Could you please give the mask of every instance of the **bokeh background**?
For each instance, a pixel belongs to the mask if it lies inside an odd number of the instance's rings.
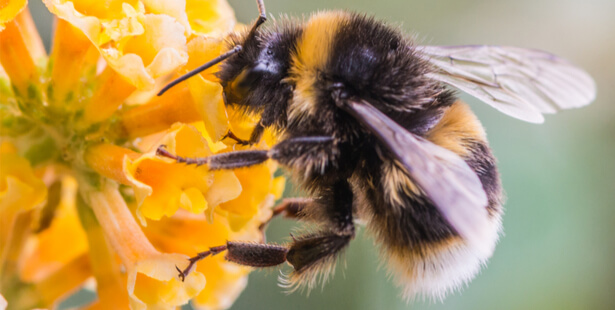
[[[491,145],[497,158],[508,200],[505,206],[504,233],[490,263],[470,285],[441,302],[417,300],[408,304],[399,296],[399,290],[388,279],[378,260],[378,250],[370,237],[361,230],[338,266],[335,277],[322,289],[316,289],[309,295],[297,293],[288,295],[277,285],[278,269],[258,271],[251,274],[248,287],[231,309],[430,309],[615,309],[615,0],[382,0],[378,1],[362,0],[264,0],[270,15],[309,16],[310,12],[333,9],[346,9],[367,13],[402,27],[406,32],[417,34],[424,44],[443,45],[468,44],[485,44],[508,45],[543,49],[564,57],[584,68],[595,78],[598,88],[598,99],[590,106],[547,117],[544,125],[533,125],[510,118],[471,98],[464,96],[486,127]],[[34,16],[48,47],[51,21],[49,14],[40,2],[30,1]],[[254,0],[230,0],[239,21],[248,23],[258,15]],[[280,219],[273,222],[268,231],[269,240],[285,242],[295,223]]]

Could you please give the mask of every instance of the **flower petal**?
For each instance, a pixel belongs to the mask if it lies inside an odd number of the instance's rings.
[[[23,9],[27,7],[27,0],[7,0],[2,3],[0,10],[0,32],[4,29],[6,23],[7,23],[14,19]]]
[[[235,199],[222,203],[219,207],[220,211],[228,212],[227,216],[230,222],[231,228],[235,231],[239,230],[254,217],[255,217],[261,208],[267,208],[272,206],[274,201],[274,196],[272,193],[274,189],[273,174],[275,170],[264,164],[242,169],[235,170],[235,173],[240,182],[243,189],[240,195]]]
[[[155,96],[150,101],[145,104],[133,107],[125,111],[120,115],[121,123],[121,132],[126,136],[130,138],[142,137],[166,130],[172,126],[175,122],[190,123],[201,120],[200,114],[186,85],[179,85],[172,88],[163,96]]]
[[[0,296],[0,310],[4,310],[6,309],[8,305],[7,301],[1,293]]]
[[[207,142],[198,130],[189,125],[177,124],[169,131],[151,151],[134,160],[126,162],[125,172],[135,191],[138,205],[137,214],[144,224],[143,218],[158,220],[165,216],[172,216],[180,208],[184,208],[196,213],[201,213],[206,209],[212,209],[220,203],[236,198],[242,189],[240,184],[232,171],[209,171],[206,166],[186,165],[180,165],[155,155],[155,151],[158,145],[165,145],[170,152],[186,157],[200,157],[207,156],[212,154]],[[197,198],[196,192],[199,192],[203,199]]]
[[[220,139],[229,129],[229,125],[226,108],[223,101],[222,92],[223,89],[214,73],[219,70],[219,64],[212,67],[189,79],[187,83],[194,102],[209,134],[216,141]],[[194,37],[187,45],[189,60],[184,69],[179,72],[182,73],[192,70],[220,55],[225,49],[226,42],[220,38]]]
[[[42,180],[35,176],[33,171],[28,161],[16,154],[8,153],[2,153],[0,157],[0,253],[10,233],[11,223],[15,215],[21,211],[29,210],[38,206],[42,205],[47,195],[47,189]]]
[[[200,262],[197,266],[196,270],[205,274],[207,281],[205,288],[193,299],[193,306],[197,309],[226,309],[230,307],[247,285],[248,279],[248,275],[251,269],[226,261],[222,255],[219,255]]]
[[[222,136],[228,132],[229,125],[222,95],[222,86],[218,83],[207,80],[198,74],[187,81],[189,86],[190,92],[205,126],[208,134],[217,142]]]
[[[189,35],[191,32],[190,24],[188,21],[188,17],[186,13],[186,4],[185,0],[141,0],[144,4],[147,11],[156,14],[165,14],[175,18],[179,22],[183,25],[186,30],[186,34]]]
[[[165,218],[157,222],[153,222],[144,229],[145,233],[155,246],[162,251],[182,253],[192,255],[196,252],[203,251],[210,247],[222,245],[228,240],[237,240],[257,242],[261,240],[261,234],[258,227],[262,222],[257,218],[253,218],[248,228],[236,233],[229,228],[229,222],[222,215],[216,214],[211,222],[202,214],[196,215],[185,212],[179,212],[171,218]],[[193,305],[197,308],[214,309],[224,309],[229,307],[245,287],[247,280],[247,276],[251,269],[226,261],[222,254],[199,261],[195,270],[203,274],[207,282],[204,288],[193,301]],[[191,278],[191,274],[186,279]]]
[[[186,0],[186,10],[188,18],[194,34],[198,36],[206,35],[213,36],[228,33],[235,27],[236,21],[233,10],[225,0]]]
[[[21,272],[22,278],[26,281],[34,282],[42,279],[52,273],[58,270],[64,265],[81,255],[87,251],[87,239],[79,220],[75,207],[75,198],[77,187],[76,181],[71,178],[65,178],[62,183],[62,196],[59,207],[55,212],[54,218],[50,226],[32,238],[31,242],[36,245],[24,260],[24,268]],[[62,248],[62,252],[57,250]]]
[[[128,270],[128,289],[132,309],[146,309],[154,307],[158,309],[174,309],[178,306],[186,303],[203,289],[205,285],[205,277],[199,272],[194,272],[183,281],[179,280],[177,276],[176,266],[184,267],[187,263],[187,256],[176,254],[161,254],[140,260],[137,264]]]
[[[98,1],[76,1],[44,0],[50,11],[80,29],[99,50],[109,66],[115,70],[139,90],[152,89],[156,83],[157,79],[170,73],[186,63],[188,56],[186,49],[186,28],[175,17],[162,14],[146,14],[140,2],[111,1],[110,6],[116,8],[104,10],[105,3]]]
[[[40,94],[39,67],[38,67],[40,60],[45,61],[41,40],[34,26],[28,9],[23,9],[18,16],[6,24],[2,26],[3,30],[0,31],[0,62],[5,72],[9,77],[15,91],[15,94],[27,99],[32,100],[39,98]]]
[[[48,96],[52,104],[55,104],[57,109],[65,108],[69,104],[74,104],[74,101],[80,101],[83,99],[79,96],[83,83],[82,77],[88,73],[93,72],[99,55],[90,41],[76,28],[69,23],[60,19],[56,25],[51,56],[50,55],[51,75],[50,84],[48,87]]]

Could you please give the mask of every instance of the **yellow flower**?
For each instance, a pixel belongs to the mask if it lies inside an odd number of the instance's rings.
[[[6,248],[15,218],[19,212],[26,212],[42,204],[46,198],[47,194],[47,189],[42,180],[35,176],[28,160],[16,154],[8,152],[0,152],[0,215],[0,254]]]
[[[60,195],[60,201],[53,211],[54,215],[52,220],[47,227],[40,227],[41,231],[37,234],[31,237],[32,248],[26,252],[22,260],[24,268],[20,270],[22,279],[27,282],[37,282],[61,268],[62,266],[87,252],[87,242],[86,235],[81,226],[75,206],[75,197],[77,186],[76,181],[70,177],[66,177],[56,186],[50,187],[49,201],[54,200],[52,196]],[[65,244],[71,244],[71,247],[65,247]],[[60,190],[60,194],[55,192]],[[59,252],[58,249],[64,249]],[[41,222],[45,222],[41,218]]]
[[[202,214],[192,214],[185,212],[179,212],[172,217],[164,219],[158,222],[154,222],[145,229],[145,233],[155,246],[169,252],[189,253],[204,251],[213,246],[224,244],[227,240],[262,241],[262,235],[258,227],[251,227],[247,226],[236,232],[231,230],[227,219],[215,213],[213,224],[208,224],[208,219]],[[213,309],[228,308],[243,289],[247,283],[247,278],[250,268],[241,266],[225,261],[223,255],[218,255],[198,263],[196,271],[202,273],[207,280],[205,287],[193,301],[193,305],[198,308]],[[203,239],[202,236],[209,236]]]
[[[7,306],[13,309],[52,308],[91,279],[96,282],[97,300],[87,307],[93,309],[173,309],[192,300],[195,306],[206,308],[228,308],[245,287],[250,269],[228,262],[220,255],[200,261],[193,272],[182,283],[175,267],[186,268],[188,257],[229,240],[262,241],[261,224],[270,218],[272,204],[281,194],[285,180],[273,177],[276,166],[270,163],[236,171],[209,171],[208,166],[182,165],[156,155],[156,149],[162,145],[178,156],[201,157],[234,150],[234,146],[220,140],[229,129],[247,139],[256,119],[226,109],[214,67],[173,88],[162,97],[155,96],[156,91],[173,79],[226,51],[224,35],[237,27],[232,8],[223,0],[128,0],[94,1],[42,0],[57,19],[51,52],[48,57],[24,1],[10,0],[0,3],[0,309]],[[266,132],[264,140],[254,147],[267,148],[273,144],[272,134]]]
[[[203,275],[196,272],[182,282],[177,276],[175,266],[186,266],[188,256],[177,254],[167,254],[159,252],[150,242],[136,223],[123,198],[113,183],[105,180],[104,184],[100,184],[100,189],[88,188],[84,189],[85,202],[92,206],[96,218],[107,235],[111,244],[127,269],[127,286],[131,309],[145,309],[149,306],[166,309],[170,309],[187,302],[202,290],[205,284],[205,279]]]

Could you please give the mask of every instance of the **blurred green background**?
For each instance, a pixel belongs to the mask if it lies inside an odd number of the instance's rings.
[[[615,0],[517,0],[511,1],[473,0],[326,0],[301,1],[279,0],[264,0],[270,15],[288,14],[296,16],[307,15],[318,10],[345,9],[368,13],[402,27],[409,33],[416,33],[425,45],[485,44],[510,45],[543,49],[564,57],[584,68],[596,79],[599,97],[591,106],[550,116],[543,125],[528,124],[506,116],[471,98],[464,96],[486,127],[491,145],[497,158],[508,199],[504,219],[504,234],[489,264],[476,279],[460,292],[453,294],[442,302],[417,300],[408,304],[399,296],[399,290],[388,279],[378,260],[378,250],[368,235],[361,231],[346,252],[333,279],[322,289],[316,289],[309,295],[297,293],[288,295],[277,285],[278,269],[252,272],[247,288],[231,309],[431,309],[615,309],[615,121],[615,104],[615,28]],[[258,15],[254,0],[230,0],[239,21],[248,23]],[[268,229],[269,239],[278,242],[287,240],[294,223],[279,218]],[[30,5],[47,43],[49,39],[50,18],[43,5],[34,1]]]

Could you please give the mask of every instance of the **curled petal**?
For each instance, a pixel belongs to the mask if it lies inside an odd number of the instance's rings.
[[[205,277],[199,272],[194,272],[182,282],[177,276],[176,266],[183,267],[187,264],[187,256],[176,254],[160,254],[140,260],[128,270],[128,290],[132,309],[147,309],[151,308],[162,309],[174,309],[178,306],[186,303],[203,289],[205,285]]]
[[[172,17],[165,15],[146,14],[142,18],[141,22],[144,28],[144,34],[135,36],[128,41],[121,52],[126,55],[131,53],[139,56],[147,67],[147,71],[154,79],[162,75],[166,75],[180,66],[186,63],[188,56],[186,49],[186,39],[182,32],[186,29]],[[131,76],[127,75],[128,79]]]
[[[125,10],[126,6],[132,6],[136,11],[139,7],[139,0],[113,0],[107,1],[89,0],[65,1],[59,1],[62,2],[70,2],[74,3],[74,6],[78,12],[84,15],[89,15],[104,20],[119,19],[125,16]]]
[[[126,159],[124,170],[134,189],[138,204],[137,214],[144,224],[144,218],[158,220],[164,216],[172,216],[180,207],[195,213],[212,212],[214,207],[223,202],[236,198],[241,191],[241,185],[232,171],[209,171],[206,166],[185,165],[177,164],[166,159],[156,156],[155,151],[158,145],[166,145],[168,150],[181,156],[196,157],[201,157],[213,154],[210,149],[207,142],[195,127],[177,124],[169,131],[152,150],[133,161]]]
[[[93,187],[86,183],[81,191],[85,203],[89,204],[106,235],[109,242],[121,259],[127,270],[127,289],[132,309],[172,309],[185,303],[201,291],[205,284],[204,276],[197,271],[184,282],[178,279],[176,267],[185,268],[187,264],[187,256],[178,254],[163,254],[154,248],[134,219],[116,186],[113,182],[102,180],[98,186]]]
[[[110,5],[117,10],[106,10],[112,12],[107,14],[100,6],[105,6],[104,2],[94,1],[76,1],[44,0],[50,11],[80,29],[97,48],[109,66],[115,70],[139,90],[152,89],[156,83],[157,79],[170,73],[185,64],[188,58],[186,50],[186,28],[174,17],[162,14],[146,14],[141,2],[133,2],[111,1]]]
[[[27,0],[8,0],[3,2],[0,8],[0,31],[4,30],[5,24],[13,20],[27,5]]]
[[[147,11],[156,14],[165,14],[175,18],[179,22],[183,25],[186,31],[186,35],[189,35],[191,31],[190,24],[188,21],[188,17],[186,13],[186,0],[141,0],[144,4]]]
[[[188,56],[185,50],[186,39],[183,34],[185,28],[169,16],[148,14],[140,19],[145,32],[124,41],[123,46],[112,42],[101,47],[101,53],[109,65],[139,89],[148,89],[154,87],[155,79],[170,73],[187,62]]]
[[[101,34],[105,42],[108,40],[122,43],[122,39],[130,39],[130,37],[135,36],[142,35],[145,31],[144,27],[141,23],[140,18],[143,12],[139,12],[132,6],[124,2],[122,5],[123,16],[118,16],[118,18],[105,21],[101,21],[103,28],[103,34]]]
[[[160,221],[153,222],[144,229],[145,233],[156,247],[166,252],[174,252],[192,255],[197,252],[204,251],[210,247],[222,245],[228,240],[238,240],[260,242],[262,235],[258,227],[262,223],[261,219],[256,217],[252,219],[249,225],[239,232],[233,232],[229,226],[229,221],[220,214],[216,214],[211,222],[202,214],[196,215],[185,212],[179,212],[170,218],[165,218]],[[198,262],[196,270],[204,275],[207,281],[205,287],[193,300],[193,305],[198,309],[223,309],[228,308],[244,288],[247,282],[247,276],[251,269],[226,261],[223,255],[217,255]]]
[[[233,30],[236,24],[236,20],[232,9],[226,0],[186,0],[186,11],[194,35],[200,36],[204,35],[213,36],[227,33]]]
[[[206,275],[207,283],[204,289],[194,298],[193,303],[194,308],[199,309],[226,309],[230,307],[247,285],[250,269],[227,261],[220,255],[198,264],[196,270],[201,272]]]
[[[102,28],[101,23],[98,17],[89,15],[85,15],[79,12],[75,7],[75,3],[69,1],[51,0],[43,0],[50,12],[67,21],[75,27],[81,30],[84,34],[94,45],[98,46],[107,42],[101,42],[101,34]],[[109,12],[118,12],[113,10],[109,10]],[[75,2],[78,4],[81,2]],[[97,13],[100,10],[96,10]]]

